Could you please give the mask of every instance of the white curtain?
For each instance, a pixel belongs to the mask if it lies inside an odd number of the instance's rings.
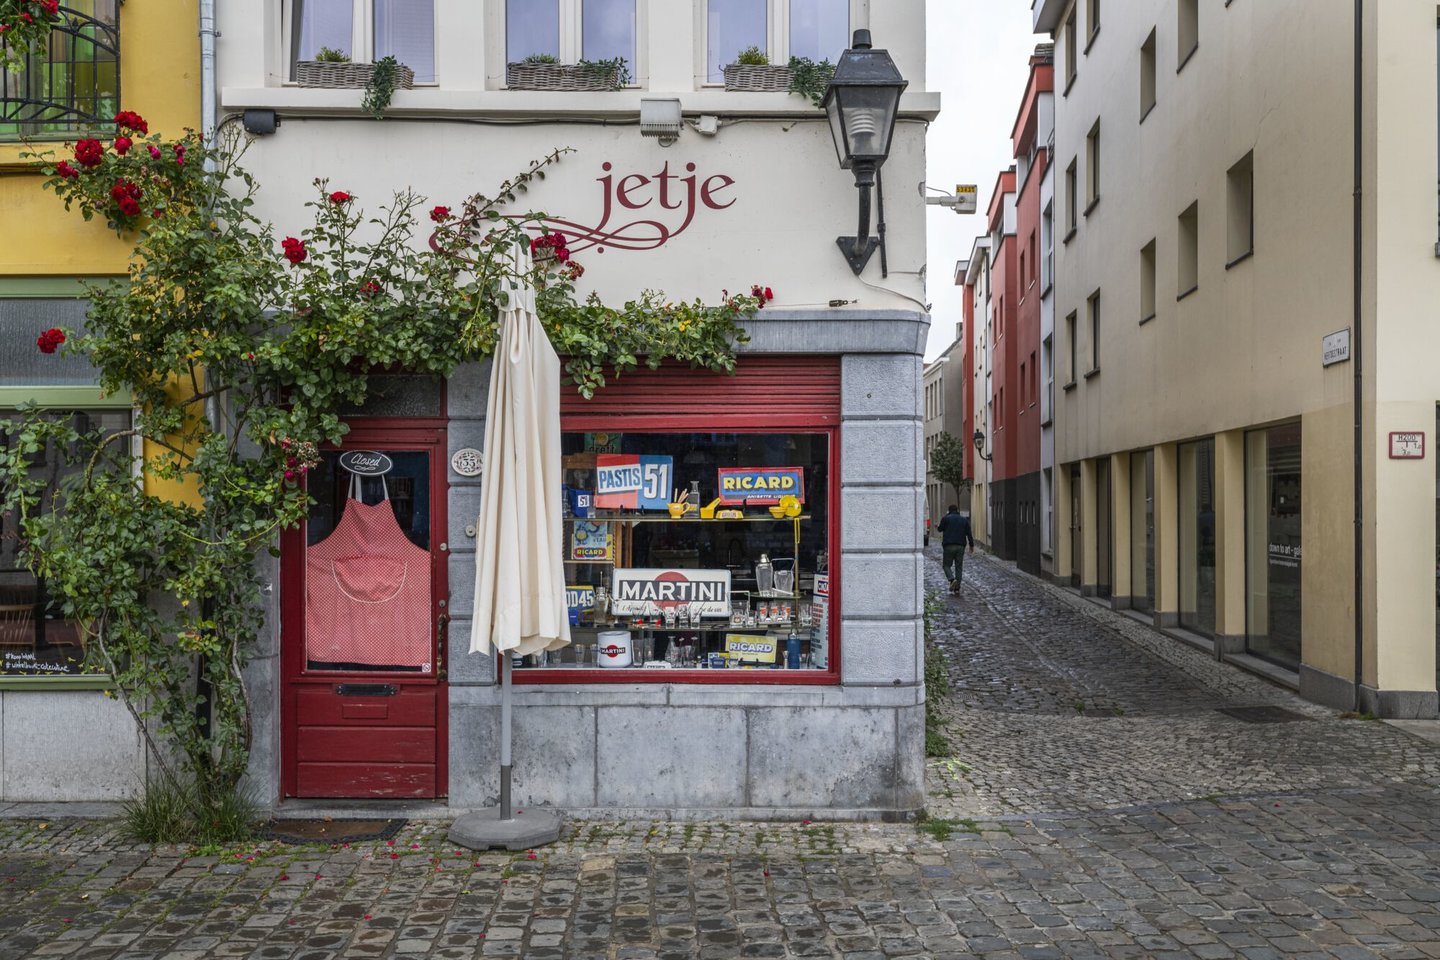
[[[434,50],[435,32],[433,0],[374,0],[375,59],[391,56],[414,71],[415,82],[426,83],[434,82],[436,77]]]

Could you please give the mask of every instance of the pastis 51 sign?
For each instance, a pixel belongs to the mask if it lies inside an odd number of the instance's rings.
[[[730,614],[731,573],[728,569],[679,570],[668,568],[616,568],[613,575],[611,608],[613,613],[624,616],[643,616],[670,608],[684,607],[693,616],[724,617]]]

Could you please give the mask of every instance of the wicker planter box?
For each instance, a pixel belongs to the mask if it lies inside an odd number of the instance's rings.
[[[618,68],[598,69],[571,64],[525,63],[507,63],[506,84],[508,89],[554,91],[608,91],[621,87]]]
[[[725,89],[729,91],[768,92],[788,92],[791,84],[791,72],[788,66],[770,65],[757,65],[733,63],[724,67]]]
[[[297,61],[294,70],[294,81],[302,87],[321,88],[362,88],[367,85],[375,67],[370,63],[315,61]],[[414,70],[408,66],[398,65],[396,69],[395,89],[412,89],[414,81]]]

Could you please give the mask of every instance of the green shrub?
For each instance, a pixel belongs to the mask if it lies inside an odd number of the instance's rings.
[[[351,59],[349,55],[343,51],[327,47],[321,47],[314,59],[319,62],[334,62],[339,63],[350,62]]]
[[[140,797],[124,802],[122,816],[125,832],[138,841],[150,843],[182,843],[200,846],[235,843],[252,837],[260,817],[259,807],[248,796],[235,789],[202,790],[192,784],[180,784],[164,776],[147,783]]]
[[[559,57],[553,54],[543,53],[534,53],[523,58],[520,62],[527,64],[542,64],[557,65],[561,63]]]
[[[769,65],[770,61],[768,55],[757,46],[751,46],[741,51],[738,55],[735,62],[739,64],[763,66]]]

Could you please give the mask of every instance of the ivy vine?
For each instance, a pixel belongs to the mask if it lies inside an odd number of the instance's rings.
[[[383,119],[385,111],[391,102],[398,77],[398,63],[395,57],[387,55],[374,62],[373,68],[367,81],[361,107],[375,119]]]
[[[817,107],[822,107],[824,96],[834,74],[836,66],[827,59],[818,62],[802,56],[792,56],[788,64],[791,75],[789,92],[806,97]]]

